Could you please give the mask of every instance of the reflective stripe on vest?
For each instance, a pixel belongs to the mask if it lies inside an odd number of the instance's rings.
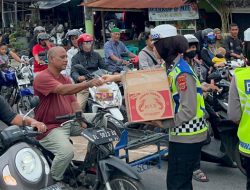
[[[235,80],[238,92],[240,98],[241,110],[242,114],[237,133],[240,141],[239,146],[239,151],[248,154],[250,154],[250,105],[250,68],[239,68],[235,70]]]
[[[199,122],[195,122],[200,120],[202,124],[202,128],[197,127],[197,129],[190,129],[194,126],[192,125],[184,124],[185,126],[185,130],[180,130],[180,126],[176,127],[175,127],[170,131],[170,135],[193,135],[201,133],[207,130],[207,128],[205,124],[203,126],[203,120],[205,107],[204,100],[202,95],[202,91],[200,82],[198,78],[192,69],[188,64],[183,58],[180,58],[179,62],[176,64],[174,68],[170,71],[169,75],[170,81],[169,81],[172,94],[173,103],[174,105],[174,109],[175,113],[180,112],[182,108],[180,104],[180,98],[179,94],[177,90],[176,81],[179,75],[183,73],[187,73],[192,75],[196,81],[197,91],[197,107],[196,116],[190,121],[188,122],[199,124],[196,126],[200,126]]]

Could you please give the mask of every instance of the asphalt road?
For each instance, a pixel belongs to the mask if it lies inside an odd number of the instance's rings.
[[[203,183],[193,180],[193,189],[196,190],[245,190],[246,182],[246,177],[241,173],[239,169],[235,168],[229,168],[218,166],[217,164],[205,162],[201,162],[201,166],[204,172],[208,175],[209,181],[210,182],[203,182]],[[145,190],[166,190],[166,181],[167,161],[166,163],[164,160],[162,169],[159,169],[155,167],[148,170],[142,173],[143,181],[143,182],[145,186]]]

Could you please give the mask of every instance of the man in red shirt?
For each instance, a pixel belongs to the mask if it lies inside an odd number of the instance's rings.
[[[46,69],[47,69],[48,65],[47,54],[47,52],[52,46],[49,41],[50,35],[45,33],[39,33],[37,37],[37,41],[38,43],[33,47],[32,52],[32,53],[34,57],[34,73],[37,74],[37,73]]]
[[[41,101],[35,111],[35,118],[39,121],[44,122],[48,129],[46,133],[38,137],[41,145],[48,150],[52,152],[55,156],[54,161],[53,159],[51,170],[52,176],[56,181],[60,181],[63,179],[63,175],[65,171],[72,159],[74,154],[73,151],[73,145],[70,143],[69,138],[71,136],[79,136],[83,129],[83,127],[79,125],[71,124],[66,125],[62,127],[59,125],[65,121],[56,121],[56,116],[71,114],[78,110],[81,110],[76,98],[75,94],[81,91],[90,87],[102,85],[102,81],[98,79],[94,79],[89,81],[85,81],[76,84],[72,84],[71,79],[68,77],[63,76],[60,72],[66,68],[67,64],[67,53],[63,47],[52,47],[48,52],[48,68],[42,71],[35,77],[34,82],[34,87],[35,95],[38,95]]]

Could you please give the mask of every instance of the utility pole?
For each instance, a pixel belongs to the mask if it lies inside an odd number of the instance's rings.
[[[5,18],[4,11],[4,0],[2,0],[2,28],[4,33],[4,29],[6,26]]]
[[[17,19],[18,21],[17,14],[17,2],[16,0],[14,4],[15,10],[15,27],[17,27]]]
[[[93,20],[92,8],[91,8],[84,6],[84,13],[85,27],[85,31],[86,33],[94,35]],[[84,0],[85,4],[86,3],[90,0]]]

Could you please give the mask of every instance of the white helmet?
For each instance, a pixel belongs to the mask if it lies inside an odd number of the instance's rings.
[[[177,36],[177,31],[176,27],[172,26],[174,25],[167,24],[163,24],[161,25],[154,27],[156,28],[151,29],[151,36],[152,40],[156,41],[160,39],[170,37]]]
[[[198,45],[199,41],[194,35],[191,34],[187,34],[183,36],[187,39],[188,43],[197,43]]]
[[[248,28],[248,29],[244,31],[244,41],[250,41],[250,28]]]
[[[41,33],[45,33],[46,32],[45,28],[41,26],[38,26],[34,28],[34,33],[36,34]]]
[[[80,30],[76,29],[71,29],[73,30],[70,30],[66,33],[65,38],[69,39],[71,35],[72,36],[76,36],[79,37],[82,33]]]

